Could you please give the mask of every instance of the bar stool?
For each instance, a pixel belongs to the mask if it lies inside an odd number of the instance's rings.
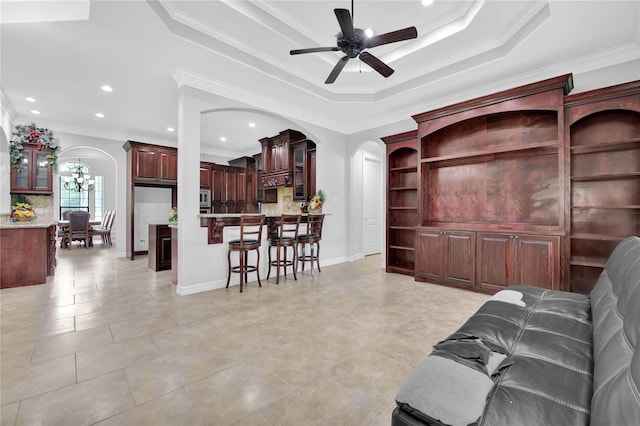
[[[319,272],[321,272],[319,261],[320,244],[319,244],[322,237],[322,231],[324,218],[324,214],[309,214],[307,218],[306,229],[305,233],[299,235],[297,240],[298,258],[298,262],[302,264],[302,271],[304,271],[305,266],[305,262],[309,262],[311,267],[311,274],[313,277],[314,271],[314,262],[315,260]],[[310,254],[307,256],[305,249],[308,243],[310,247]],[[317,249],[314,254],[314,244]],[[301,247],[302,253],[299,253]]]
[[[284,268],[284,274],[286,278],[286,267],[292,266],[294,278],[297,281],[296,270],[296,262],[297,258],[296,247],[298,235],[298,229],[300,222],[300,214],[283,214],[280,219],[280,222],[278,234],[270,237],[269,252],[269,265],[267,279],[269,279],[271,266],[276,266],[276,284],[279,284],[280,268]],[[287,260],[287,247],[293,248],[293,260]],[[276,247],[277,254],[276,260],[272,261],[271,256],[271,247]]]
[[[247,276],[249,272],[256,272],[259,286],[261,287],[259,271],[260,251],[262,232],[265,216],[263,215],[242,215],[240,221],[240,238],[235,240],[229,241],[228,256],[228,276],[226,288],[229,287],[231,272],[240,273],[240,292],[243,293],[243,285],[247,280]],[[256,265],[248,265],[248,252],[255,249],[257,256]],[[231,252],[239,252],[239,261],[240,265],[231,267]]]

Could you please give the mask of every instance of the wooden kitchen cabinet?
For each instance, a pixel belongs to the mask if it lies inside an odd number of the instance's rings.
[[[158,146],[131,141],[127,141],[124,148],[131,157],[131,172],[133,183],[155,185],[153,184],[166,185],[177,184],[177,150],[174,148]]]
[[[243,168],[213,164],[212,165],[212,213],[241,213],[246,211],[247,197],[247,170]]]
[[[479,232],[477,246],[477,288],[493,292],[502,289],[510,285],[527,285],[556,290],[560,289],[560,236],[554,236],[487,233]]]
[[[11,166],[10,193],[36,194],[49,195],[53,194],[53,167],[48,162],[46,157],[54,153],[53,149],[47,148],[39,150],[35,144],[29,144],[25,143],[23,146],[23,152],[25,156],[22,164],[23,168],[19,169]]]
[[[0,288],[6,288],[38,284],[45,284],[48,276],[54,275],[56,263],[56,226],[52,225],[48,227],[8,227],[0,230],[0,276]]]
[[[149,224],[148,267],[154,271],[169,270],[172,266],[172,234],[171,229],[168,225],[160,224]]]
[[[473,288],[475,284],[475,265],[476,233],[467,231],[447,230],[436,228],[417,228],[417,248],[415,270],[416,281],[426,281],[465,288]]]

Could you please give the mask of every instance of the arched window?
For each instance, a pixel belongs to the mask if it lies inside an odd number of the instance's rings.
[[[82,210],[91,212],[93,220],[100,220],[103,212],[103,176],[91,177],[88,167],[84,164],[77,161],[63,163],[59,166],[60,178],[60,199],[59,203],[60,213],[62,219],[65,211]],[[77,184],[79,174],[83,176],[85,181],[91,179],[92,183],[90,187],[86,181],[82,186]]]

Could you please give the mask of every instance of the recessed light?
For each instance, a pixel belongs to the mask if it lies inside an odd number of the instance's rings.
[[[113,90],[114,89],[110,86],[108,85],[104,85],[100,87],[102,88],[101,89],[106,92],[112,92]]]
[[[223,142],[225,142],[227,140],[226,137],[220,137],[220,141]]]
[[[99,118],[104,118],[104,114],[102,113],[96,113],[95,116]]]
[[[39,115],[40,113],[40,111],[36,110],[32,110],[30,111],[32,114]]]
[[[374,32],[371,28],[367,28],[365,31],[365,35],[369,38],[373,36]]]
[[[36,102],[36,99],[32,97],[27,97],[24,99],[28,102]]]
[[[175,130],[173,127],[169,127],[168,126],[167,131],[172,132],[176,131]]]
[[[433,2],[433,0],[422,0],[421,2],[423,6],[430,6]]]
[[[254,128],[256,127],[256,124],[252,122],[250,124],[249,122],[249,127]]]

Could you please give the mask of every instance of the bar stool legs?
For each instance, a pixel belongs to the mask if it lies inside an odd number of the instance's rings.
[[[227,289],[230,283],[231,273],[240,273],[240,291],[242,294],[244,285],[248,281],[248,272],[256,272],[259,286],[262,287],[261,283],[259,270],[260,260],[260,252],[262,229],[264,222],[264,215],[256,216],[241,216],[240,233],[240,239],[229,241],[228,256],[228,276],[226,286]],[[239,255],[239,266],[231,266],[231,252],[237,252]],[[248,254],[251,250],[256,251],[256,261],[255,265],[249,265]]]

